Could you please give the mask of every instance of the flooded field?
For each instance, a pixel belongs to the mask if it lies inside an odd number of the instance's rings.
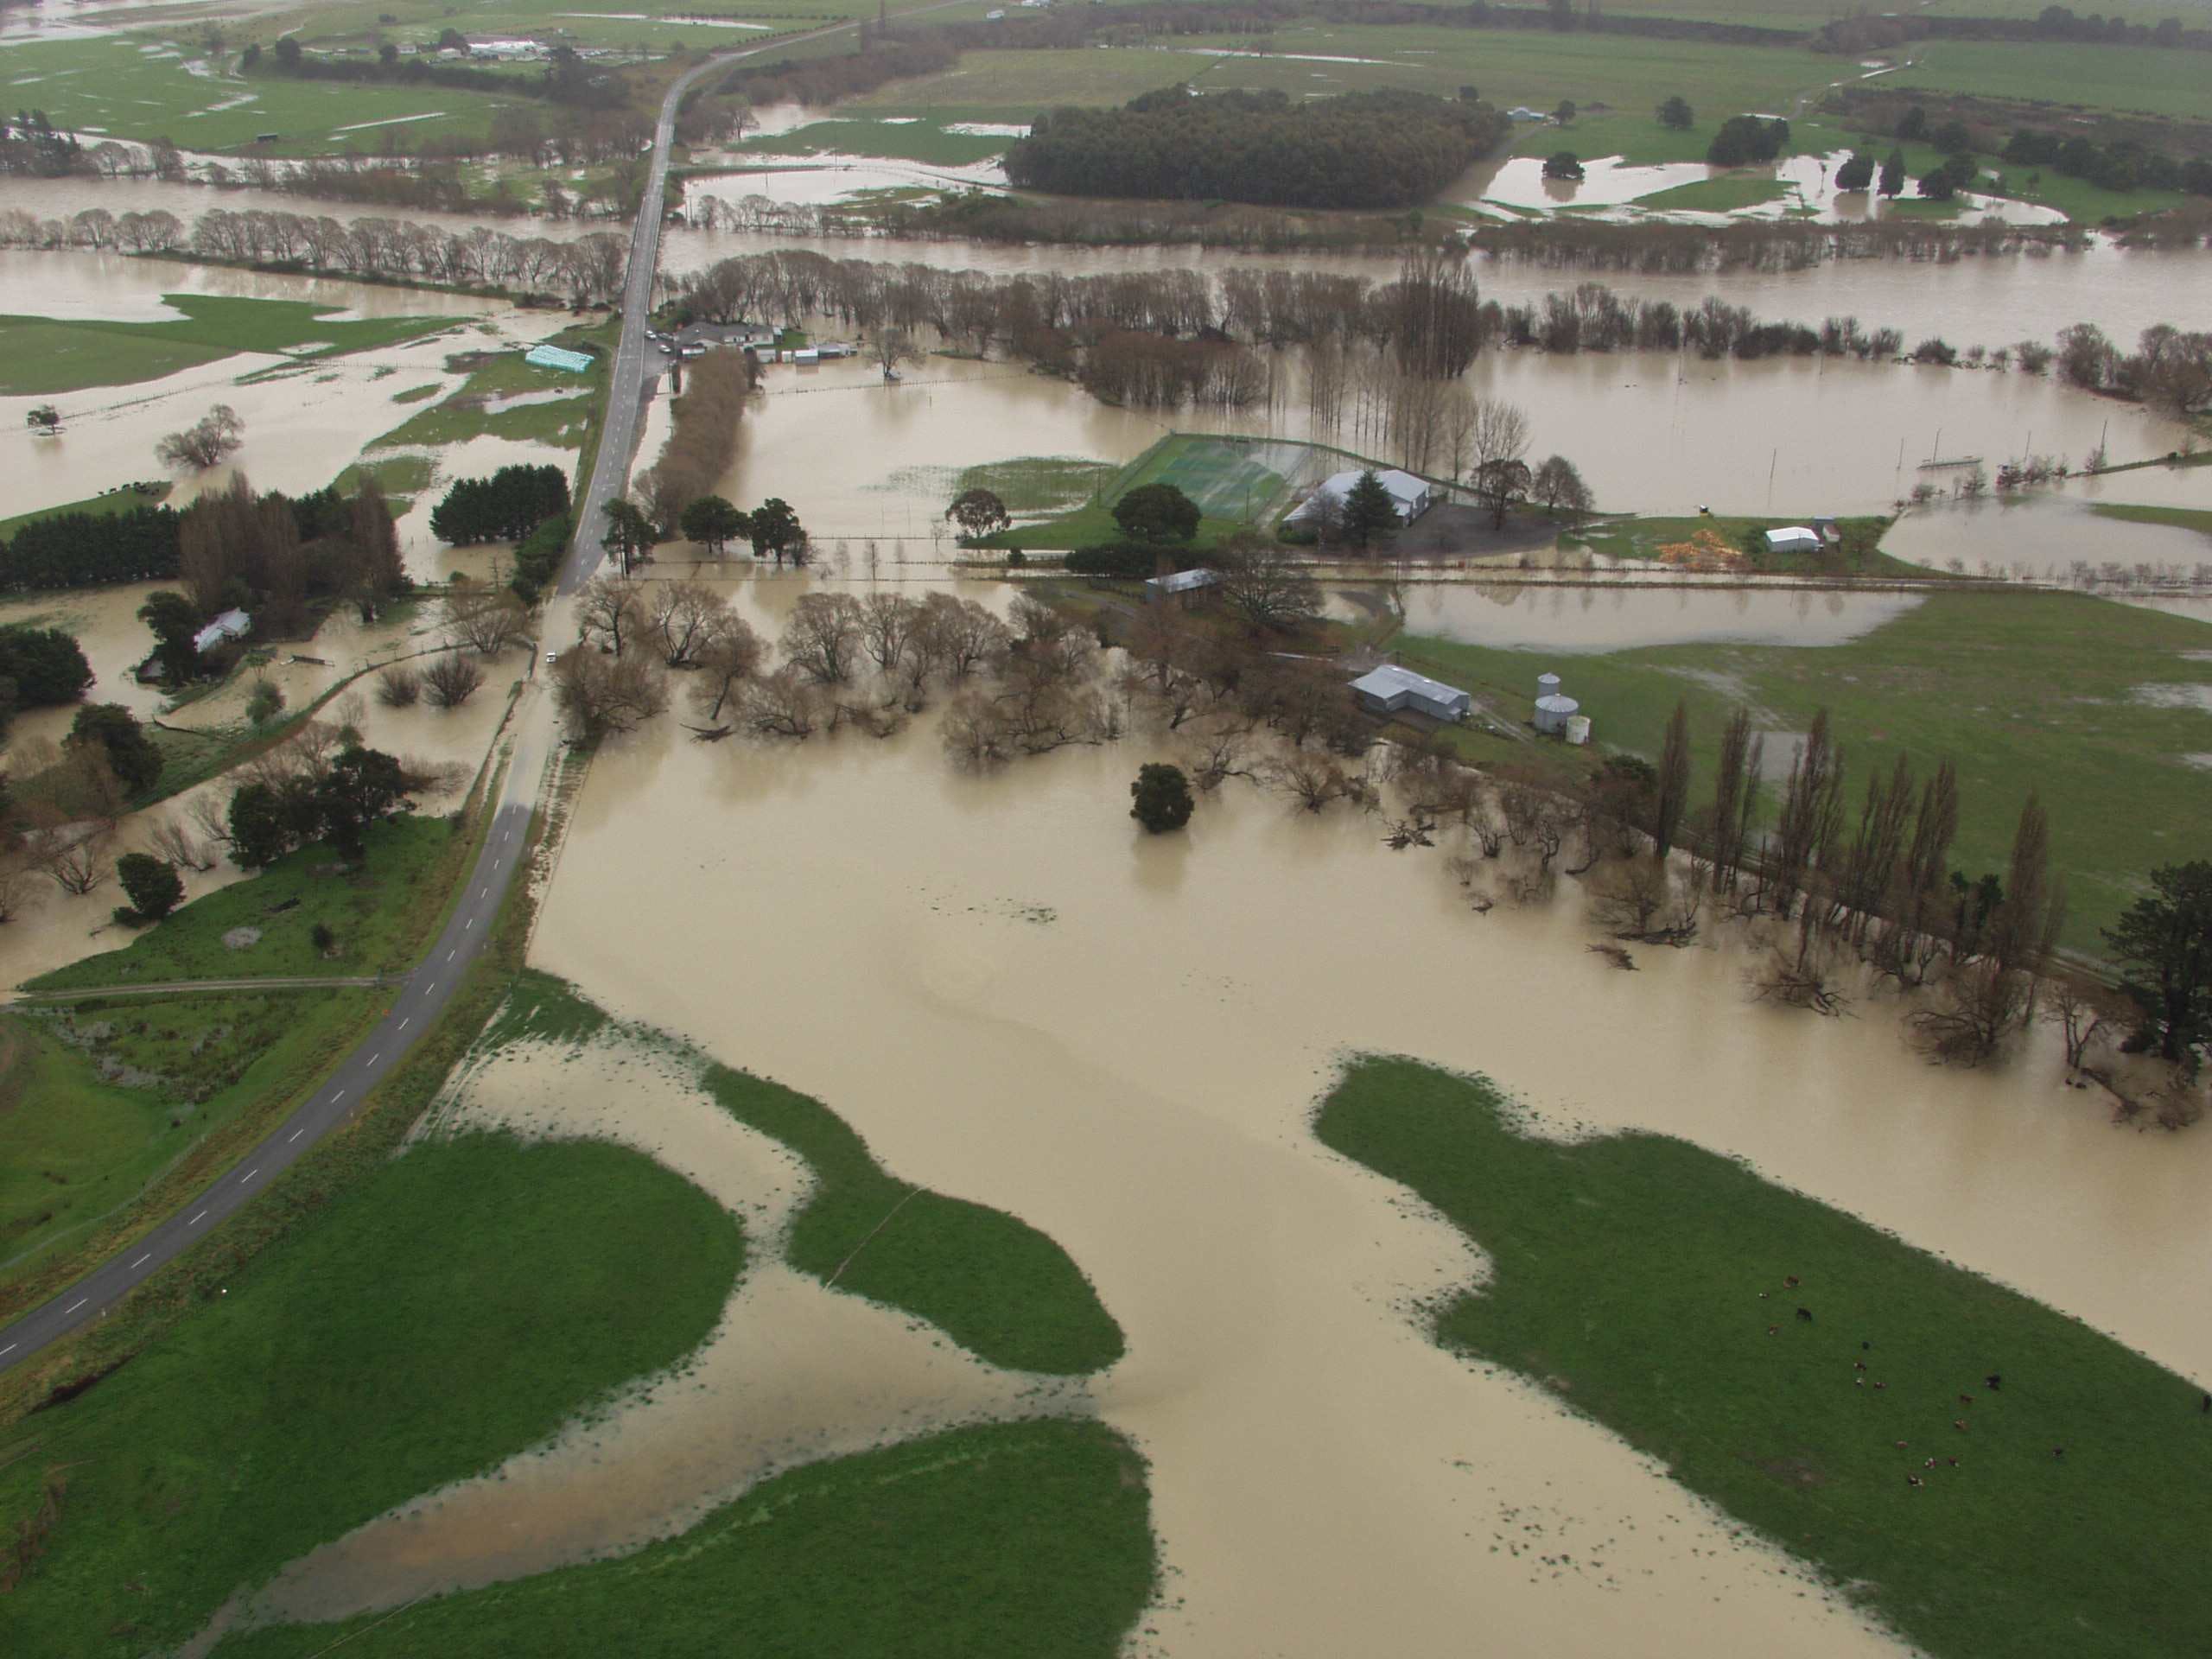
[[[2101,517],[2092,510],[2098,499],[2212,505],[2212,475],[2204,471],[2145,469],[2102,478],[2073,480],[2059,490],[2035,488],[1977,501],[1945,503],[1905,514],[1884,538],[1883,549],[1897,556],[1943,569],[1956,563],[1965,573],[2019,573],[2063,579],[2077,564],[2191,568],[2212,566],[2212,537],[2189,529]]]
[[[1577,586],[1482,582],[1465,584],[1409,584],[1406,591],[1406,626],[1410,632],[1473,644],[1562,653],[1605,652],[1641,646],[1704,642],[1790,645],[1833,645],[1857,638],[1921,604],[1921,594],[1598,584]]]
[[[153,451],[161,436],[196,421],[218,402],[231,406],[245,422],[245,443],[232,463],[180,480],[169,499],[179,507],[242,470],[258,489],[303,493],[328,485],[376,436],[401,424],[413,407],[391,402],[396,391],[432,385],[444,396],[461,383],[443,366],[449,354],[469,350],[519,350],[569,323],[565,312],[520,309],[504,301],[313,278],[274,276],[117,257],[0,251],[0,311],[137,321],[159,321],[175,315],[162,298],[169,292],[216,292],[257,298],[306,300],[359,315],[450,315],[453,330],[416,341],[305,364],[271,355],[240,353],[150,381],[46,396],[0,397],[0,457],[9,468],[8,509],[16,513],[85,499],[123,482],[164,475]],[[61,410],[65,429],[58,439],[34,439],[23,423],[29,409],[50,401]],[[420,577],[437,574],[432,553],[418,543],[410,548],[410,569]]]
[[[1573,908],[1471,916],[1437,852],[1393,855],[1359,816],[1313,817],[1234,785],[1175,837],[1147,839],[1127,818],[1127,782],[1151,743],[1065,752],[982,778],[950,767],[927,721],[887,742],[697,746],[666,721],[597,758],[543,913],[532,958],[622,1015],[677,1030],[715,1055],[822,1097],[911,1179],[1019,1214],[1067,1247],[1129,1336],[1129,1357],[1093,1384],[1100,1412],[1146,1450],[1169,1580],[1158,1643],[1180,1656],[1444,1651],[1476,1627],[1509,1651],[1872,1654],[1888,1647],[1612,1440],[1516,1381],[1462,1366],[1425,1341],[1416,1303],[1483,1270],[1459,1239],[1311,1140],[1306,1117],[1344,1052],[1401,1052],[1492,1075],[1560,1128],[1649,1128],[1687,1136],[2076,1313],[2187,1373],[2212,1374],[2212,1292],[2190,1268],[2212,1243],[2202,1193],[2212,1142],[2113,1131],[2094,1103],[2063,1088],[2048,1048],[1987,1075],[1935,1071],[1908,1054],[1878,1001],[1858,1021],[1819,1021],[1748,1007],[1734,949],[1643,953],[1645,973],[1619,976],[1587,954]],[[774,995],[697,968],[709,940],[778,940]],[[594,1092],[589,1077],[546,1080],[544,1102]],[[638,1116],[664,1122],[657,1094],[641,1089]],[[1574,1565],[1535,1565],[1529,1543]]]
[[[1889,512],[1923,475],[1915,467],[1940,434],[1946,453],[2016,454],[2031,439],[2039,452],[2084,455],[2107,429],[2115,455],[2178,447],[2184,429],[2166,419],[2025,376],[1802,359],[1712,363],[1641,353],[1552,359],[1528,353],[1486,353],[1466,377],[1478,394],[1507,398],[1529,412],[1535,457],[1558,450],[1578,464],[1602,507],[1660,514],[1770,511],[1794,514]],[[1132,459],[1169,428],[1306,437],[1305,399],[1291,386],[1274,410],[1170,411],[1158,416],[1103,406],[1076,386],[1009,365],[932,358],[893,387],[862,361],[771,370],[722,493],[737,501],[781,495],[817,537],[949,541],[941,517],[961,466],[1030,456],[1070,455],[1116,462]],[[1357,448],[1349,432],[1329,438]]]

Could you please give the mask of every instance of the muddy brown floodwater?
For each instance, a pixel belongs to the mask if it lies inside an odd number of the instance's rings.
[[[1686,1136],[2079,1315],[2186,1373],[2212,1375],[2212,1287],[2196,1269],[2212,1244],[2212,1140],[2116,1132],[2040,1049],[2000,1071],[1955,1076],[1915,1061],[1878,1006],[1859,1021],[1820,1021],[1747,1007],[1733,950],[1649,952],[1632,977],[1590,957],[1570,909],[1471,916],[1437,851],[1390,854],[1368,817],[1305,815],[1239,786],[1205,803],[1186,834],[1148,839],[1127,817],[1128,781],[1154,742],[1063,753],[982,778],[949,766],[926,721],[890,741],[698,746],[666,720],[594,761],[531,954],[618,1014],[658,1025],[828,1102],[902,1175],[1023,1217],[1067,1247],[1128,1334],[1128,1357],[1092,1384],[1100,1413],[1143,1445],[1168,1578],[1150,1623],[1177,1656],[1447,1651],[1479,1629],[1501,1652],[1876,1654],[1890,1646],[1627,1448],[1518,1380],[1464,1365],[1426,1340],[1415,1304],[1481,1274],[1463,1240],[1388,1184],[1324,1151],[1309,1134],[1309,1112],[1348,1052],[1399,1052],[1491,1075],[1561,1128],[1648,1128]],[[733,940],[775,941],[773,984],[709,969]],[[1534,1541],[1581,1565],[1558,1573],[1507,1548]]]
[[[1887,512],[1924,476],[1916,467],[1940,438],[1945,455],[1985,454],[1992,465],[2025,448],[2081,460],[2107,431],[2115,457],[2163,453],[2183,442],[2183,429],[2165,418],[2024,375],[1798,359],[1713,363],[1648,353],[1553,357],[1497,352],[1481,357],[1465,378],[1475,393],[1511,400],[1529,414],[1533,456],[1560,451],[1577,464],[1604,507],[1654,514],[1772,511],[1795,514]],[[873,537],[948,548],[942,516],[962,466],[1030,456],[1066,455],[1116,462],[1134,457],[1170,429],[1296,438],[1307,435],[1306,402],[1295,387],[1273,408],[1148,414],[1103,405],[1077,386],[1007,364],[931,358],[893,386],[859,359],[767,371],[763,397],[741,428],[738,457],[720,493],[741,502],[780,495],[817,537]],[[1381,454],[1385,442],[1345,428],[1325,441]],[[2127,480],[2173,477],[2212,493],[2212,473],[2171,474],[2122,474]],[[2113,486],[2109,499],[2161,499],[2101,480]]]

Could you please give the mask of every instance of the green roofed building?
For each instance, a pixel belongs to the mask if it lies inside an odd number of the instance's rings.
[[[594,359],[589,355],[541,343],[526,353],[525,361],[533,365],[575,372],[587,372],[594,366]]]

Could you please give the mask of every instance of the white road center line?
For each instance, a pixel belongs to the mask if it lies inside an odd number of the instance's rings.
[[[348,1091],[341,1088],[333,1097],[333,1103],[341,1101]]]
[[[449,950],[448,961],[452,962],[457,953],[457,947],[454,950]]]
[[[0,1355],[4,1355],[14,1351],[18,1344],[11,1342],[6,1348],[0,1348]]]
[[[404,1030],[409,1023],[409,1017],[403,1017],[399,1023],[397,1029],[403,1031]]]
[[[207,1217],[208,1211],[204,1210],[194,1217],[188,1225],[196,1225]]]
[[[376,1054],[372,1055],[368,1064],[371,1067],[374,1067],[378,1062],[381,1056],[379,1050]]]
[[[258,1172],[258,1166],[253,1170],[249,1172],[239,1178],[241,1185],[250,1181]]]
[[[131,1270],[135,1270],[151,1259],[150,1253],[143,1255],[131,1264]]]
[[[65,1317],[86,1305],[89,1298],[81,1298],[65,1311]]]
[[[289,1141],[296,1141],[304,1132],[304,1127],[295,1130],[291,1136],[288,1138]]]

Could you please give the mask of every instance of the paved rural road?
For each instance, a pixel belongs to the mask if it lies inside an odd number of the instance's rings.
[[[389,1013],[315,1095],[211,1186],[99,1268],[0,1332],[0,1370],[20,1363],[62,1335],[97,1319],[143,1281],[212,1231],[350,1115],[377,1083],[400,1064],[418,1037],[434,1022],[486,940],[516,868],[545,762],[554,752],[548,702],[534,677],[517,708],[517,745],[481,855],[449,923],[422,965],[405,979]],[[635,219],[611,396],[593,474],[576,516],[578,530],[555,591],[564,597],[574,593],[601,560],[605,504],[625,492],[635,444],[645,369],[644,327],[650,310],[659,238],[661,203],[677,103],[694,81],[731,60],[855,27],[850,20],[766,47],[718,55],[672,83],[659,113],[652,168]]]

